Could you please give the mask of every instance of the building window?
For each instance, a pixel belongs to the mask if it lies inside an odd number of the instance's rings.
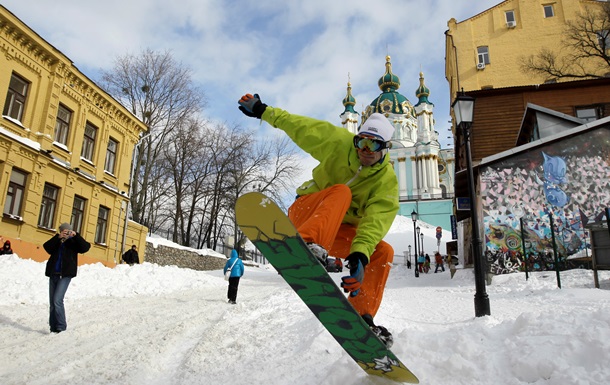
[[[107,207],[100,206],[98,214],[96,231],[95,236],[95,243],[101,244],[105,244],[105,241],[108,224],[109,212],[110,211]]]
[[[10,82],[4,107],[3,114],[17,120],[21,121],[23,115],[27,93],[29,88],[29,84],[27,81],[13,73]]]
[[[546,18],[555,17],[553,5],[543,5],[544,13],[544,17]]]
[[[77,233],[82,233],[82,226],[83,222],[86,203],[86,199],[75,195],[74,199],[71,218],[70,222],[73,226],[74,231],[79,232]]]
[[[599,108],[595,107],[576,107],[576,117],[577,117],[587,122],[599,119],[601,117],[600,110]]]
[[[478,63],[489,64],[490,62],[489,54],[489,50],[487,46],[482,46],[477,48],[478,59]]]
[[[505,12],[505,17],[507,24],[514,23],[516,22],[515,15],[513,10],[511,10]]]
[[[118,146],[118,142],[112,139],[109,139],[106,155],[105,164],[104,170],[112,174],[114,174],[116,158],[117,150]]]
[[[72,112],[60,104],[57,115],[55,128],[54,141],[62,144],[67,145],[67,141],[69,130]]]
[[[54,217],[57,205],[57,200],[59,188],[49,184],[45,183],[41,205],[38,226],[50,229],[54,228],[53,227]]]
[[[94,150],[97,128],[91,124],[92,123],[87,122],[85,127],[85,131],[83,141],[83,145],[81,153],[81,157],[87,160],[91,161],[93,160]]]
[[[4,213],[16,216],[20,216],[22,203],[23,203],[25,192],[25,187],[27,179],[27,174],[19,170],[13,169],[11,175],[8,188],[6,200],[5,202]]]
[[[604,52],[608,51],[610,48],[610,30],[602,30],[597,32],[598,40],[598,44],[600,45],[600,49]]]

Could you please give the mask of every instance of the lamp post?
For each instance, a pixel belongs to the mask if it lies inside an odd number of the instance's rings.
[[[479,233],[477,207],[477,203],[475,199],[475,184],[472,163],[470,140],[471,128],[473,120],[475,99],[466,95],[462,92],[456,98],[452,105],[456,121],[456,125],[463,135],[467,165],[467,171],[470,206],[470,210],[472,233],[472,247],[474,263],[475,283],[476,290],[474,303],[476,317],[490,315],[490,305],[488,296],[486,290],[484,266],[481,253],[481,241]]]
[[[420,253],[423,254],[425,253],[423,242],[424,240],[424,234],[422,233],[420,233]]]
[[[420,244],[419,245],[420,239],[420,228],[421,227],[417,226],[416,231],[416,242],[418,245],[418,252],[416,256],[417,260],[419,259],[419,255],[421,255],[423,251]],[[416,267],[419,267],[419,261],[417,265],[416,263]],[[418,275],[419,277],[419,273],[418,271]]]
[[[419,229],[416,225],[418,217],[418,214],[414,209],[411,214],[412,219],[413,221],[414,231],[415,251],[414,257],[415,263],[415,277],[417,278],[419,277],[418,262],[418,236],[416,230]]]
[[[410,245],[408,245],[408,263],[409,261],[408,265],[409,265],[408,267],[410,268],[411,255],[411,250],[412,246]]]

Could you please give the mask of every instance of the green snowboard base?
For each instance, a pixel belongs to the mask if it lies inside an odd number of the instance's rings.
[[[386,378],[397,382],[420,383],[417,378],[377,337],[348,301],[345,295],[328,274],[325,269],[311,252],[287,216],[272,200],[261,193],[253,192],[241,196],[237,201],[235,210],[238,225],[242,231],[281,275],[335,339],[363,370],[369,374]]]

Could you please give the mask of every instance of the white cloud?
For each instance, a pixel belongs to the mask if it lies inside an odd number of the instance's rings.
[[[207,115],[214,120],[258,127],[258,121],[245,119],[237,108],[237,99],[246,92],[258,92],[266,103],[300,114],[327,120],[338,124],[349,73],[358,112],[379,94],[377,80],[385,73],[385,55],[392,56],[393,72],[401,78],[401,91],[414,105],[417,101],[414,92],[419,85],[419,72],[423,71],[426,83],[431,91],[430,99],[435,105],[436,128],[445,144],[449,125],[449,95],[444,70],[445,33],[448,19],[465,20],[497,4],[499,0],[441,0],[424,2],[415,0],[345,1],[312,0],[300,2],[265,0],[255,2],[210,0],[186,0],[171,2],[156,0],[142,0],[94,2],[63,0],[44,2],[33,0],[4,0],[3,5],[72,60],[78,68],[95,81],[99,69],[111,69],[115,57],[149,48],[156,50],[171,50],[176,59],[192,68],[195,80],[199,82],[208,99]]]

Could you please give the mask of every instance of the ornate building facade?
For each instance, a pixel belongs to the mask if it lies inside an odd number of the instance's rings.
[[[425,86],[423,73],[419,74],[419,87],[414,91],[418,101],[414,106],[405,96],[398,92],[400,85],[400,78],[392,72],[391,58],[386,56],[385,72],[377,82],[382,93],[366,107],[361,116],[355,109],[356,100],[352,94],[352,85],[348,83],[346,96],[343,100],[344,110],[340,116],[343,127],[356,135],[359,125],[373,113],[377,112],[385,115],[393,126],[395,130],[389,155],[399,182],[400,200],[400,215],[410,217],[412,210],[416,211],[422,221],[450,231],[450,216],[453,211],[453,190],[454,157],[452,149],[442,149],[435,129],[434,104],[429,101],[430,90]]]
[[[68,222],[92,245],[91,250],[78,259],[80,263],[99,262],[111,267],[119,262],[125,245],[137,244],[144,251],[147,228],[127,219],[131,167],[134,148],[139,139],[148,129],[140,120],[77,69],[70,59],[46,41],[0,4],[0,107],[2,114],[0,121],[0,204],[3,210],[0,220],[0,235],[11,242],[14,250],[20,257],[43,261],[49,258],[41,245],[53,236],[61,223]]]

